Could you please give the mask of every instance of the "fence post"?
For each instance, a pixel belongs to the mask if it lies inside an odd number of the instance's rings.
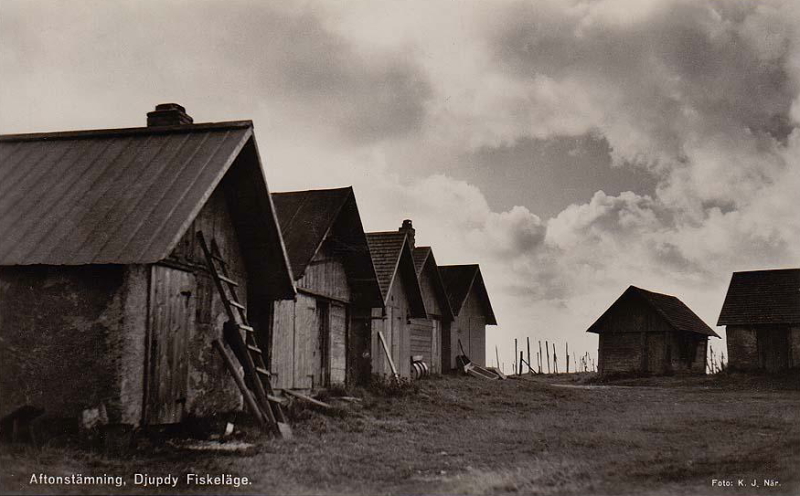
[[[545,343],[545,347],[547,356],[547,366],[548,374],[551,374],[550,359],[549,343],[546,339]]]

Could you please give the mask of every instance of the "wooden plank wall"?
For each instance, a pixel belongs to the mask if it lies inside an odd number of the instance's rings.
[[[758,369],[759,365],[757,338],[755,329],[743,326],[727,326],[726,330],[729,366],[733,369],[746,370]]]
[[[329,385],[338,384],[344,384],[346,380],[347,335],[347,309],[343,304],[331,304],[329,313],[330,317],[330,336],[329,343],[330,347],[329,356]]]
[[[352,296],[342,259],[332,251],[329,244],[325,242],[309,264],[304,275],[297,282],[298,288],[309,290],[317,294],[324,295],[334,299],[350,302]]]
[[[407,324],[409,312],[405,285],[402,277],[397,277],[390,291],[384,317],[380,318],[382,314],[381,309],[373,309],[372,336],[372,372],[381,375],[391,375],[391,369],[378,337],[378,331],[382,331],[398,372],[402,377],[410,377],[410,358],[411,354],[410,325]]]
[[[242,405],[242,396],[210,342],[221,335],[223,324],[228,318],[213,281],[206,270],[205,259],[196,236],[196,231],[203,231],[207,240],[215,239],[228,266],[229,272],[238,283],[237,294],[240,301],[248,303],[248,285],[252,282],[248,276],[242,252],[223,191],[218,186],[167,260],[195,271],[196,279],[196,304],[195,327],[189,346],[189,385],[187,404],[187,411],[200,416],[209,415],[238,408]]]
[[[150,347],[147,415],[149,424],[166,424],[180,422],[184,417],[184,409],[187,398],[189,357],[188,348],[194,325],[195,300],[192,296],[195,289],[195,276],[190,272],[163,266],[153,265],[151,275]]]

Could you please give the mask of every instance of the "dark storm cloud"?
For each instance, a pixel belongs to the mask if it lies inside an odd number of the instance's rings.
[[[290,100],[292,106],[303,109],[304,116],[337,129],[346,137],[356,143],[365,143],[404,136],[419,130],[424,123],[426,115],[426,102],[433,92],[426,75],[409,54],[399,50],[383,51],[360,50],[343,36],[327,27],[322,16],[308,8],[295,13],[264,8],[254,3],[251,9],[228,12],[228,4],[223,4],[224,11],[220,12],[217,4],[205,14],[217,29],[226,34],[218,39],[221,56],[239,66],[246,77],[253,78],[256,89],[264,92],[267,100]]]
[[[632,23],[625,23],[626,12],[620,11],[612,22],[600,22],[592,7],[602,9],[601,3],[572,3],[526,2],[515,5],[491,30],[491,47],[503,71],[524,80],[546,75],[558,81],[577,80],[596,85],[618,101],[612,103],[634,120],[634,124],[645,132],[659,152],[677,161],[684,156],[683,144],[696,133],[746,133],[784,140],[791,130],[789,113],[797,88],[786,71],[791,49],[785,27],[778,23],[756,26],[753,20],[765,7],[754,2],[665,2]]]

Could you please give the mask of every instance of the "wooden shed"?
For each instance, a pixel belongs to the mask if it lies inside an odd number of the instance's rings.
[[[599,334],[598,369],[599,374],[653,374],[682,373],[705,374],[708,337],[720,337],[679,299],[675,297],[630,286],[586,331]]]
[[[165,104],[148,114],[148,127],[138,128],[0,136],[0,399],[0,417],[25,406],[40,408],[52,417],[79,418],[87,411],[107,416],[109,422],[130,425],[176,423],[190,415],[204,416],[241,408],[242,397],[211,342],[219,336],[226,317],[195,235],[201,230],[207,240],[216,240],[233,276],[240,282],[240,300],[255,306],[294,296],[293,280],[268,191],[250,121],[195,124],[180,105]]]
[[[412,250],[406,232],[377,232],[367,233],[367,239],[383,297],[384,308],[372,308],[371,354],[372,374],[383,375],[391,375],[391,368],[378,335],[381,332],[399,374],[404,377],[411,377],[411,319],[420,318],[424,319],[428,318],[414,263]]]
[[[443,328],[442,351],[442,370],[451,370],[457,367],[455,357],[462,353],[458,346],[460,341],[464,351],[471,361],[480,366],[486,366],[486,325],[497,325],[497,323],[479,265],[472,264],[468,265],[451,265],[438,267],[455,317],[449,328]]]
[[[760,369],[773,371],[790,368],[800,368],[800,269],[776,269],[733,273],[717,325],[726,325],[729,368],[741,370],[755,370]]]
[[[268,363],[274,378],[273,386],[281,388],[302,389],[324,388],[334,384],[366,383],[370,376],[369,360],[370,320],[372,308],[383,308],[383,300],[352,188],[276,193],[272,195],[295,279],[298,293],[295,300],[275,301],[270,326],[260,338],[263,348],[270,350]]]

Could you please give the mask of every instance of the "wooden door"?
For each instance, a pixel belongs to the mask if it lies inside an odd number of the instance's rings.
[[[304,295],[298,295],[295,309],[294,350],[294,388],[303,389],[311,389],[318,386],[314,381],[318,379],[319,359],[319,324],[317,318],[317,307],[315,298]]]
[[[432,325],[431,336],[430,365],[432,373],[441,373],[441,349],[440,351],[441,335],[440,329],[441,327],[440,320],[434,317],[431,321]]]
[[[148,424],[166,424],[180,422],[183,418],[187,394],[188,376],[188,359],[187,352],[189,340],[194,331],[196,282],[194,274],[181,270],[162,266],[154,265],[151,272],[149,330],[148,379],[148,398],[146,413]]]
[[[334,303],[330,305],[329,314],[330,319],[329,324],[330,333],[329,344],[329,385],[338,384],[344,384],[346,379],[346,353],[347,345],[346,341],[347,333],[347,308],[343,305]]]

